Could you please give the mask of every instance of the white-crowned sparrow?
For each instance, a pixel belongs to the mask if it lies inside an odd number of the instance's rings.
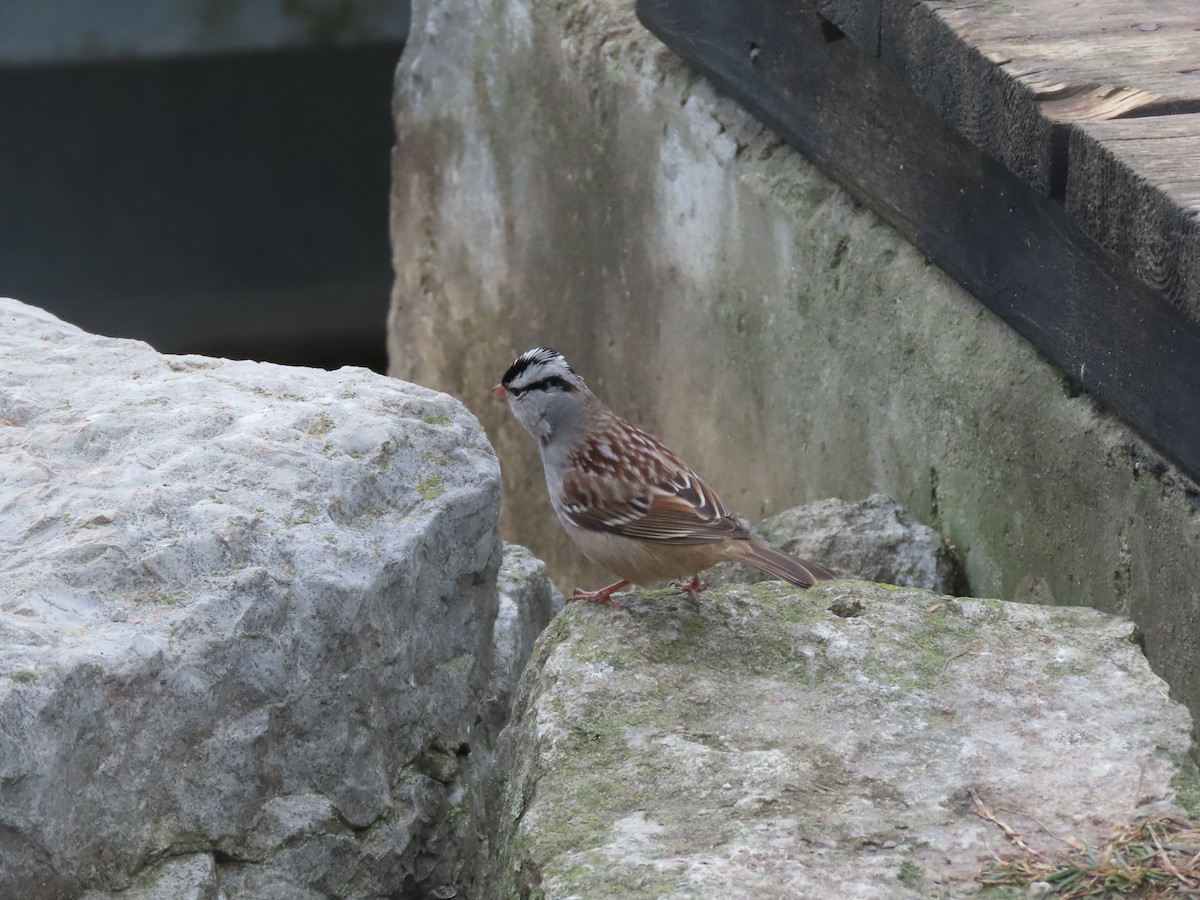
[[[697,573],[721,561],[740,561],[802,588],[837,575],[826,567],[788,555],[753,539],[707,484],[658,439],[617,416],[596,397],[557,350],[539,346],[520,355],[491,392],[505,399],[518,421],[537,439],[552,505],[563,528],[586,556],[617,574],[622,580],[596,591],[577,590],[571,599],[599,602],[619,607],[611,595],[631,583],[646,584],[670,577],[692,576],[691,581],[680,585],[694,600],[704,585]]]

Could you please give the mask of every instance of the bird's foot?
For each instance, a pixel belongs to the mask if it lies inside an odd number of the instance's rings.
[[[595,591],[586,591],[577,587],[574,592],[565,602],[570,603],[579,601],[599,603],[618,609],[628,611],[626,607],[611,596],[631,583],[626,580],[622,580]]]
[[[677,581],[671,582],[671,586],[679,589],[688,595],[691,601],[699,604],[699,593],[710,586],[707,582],[703,581],[697,573],[690,581],[686,582]]]

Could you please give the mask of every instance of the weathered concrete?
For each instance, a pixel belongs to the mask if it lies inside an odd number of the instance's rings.
[[[502,531],[548,561],[559,584],[596,586],[607,574],[585,568],[552,519],[535,448],[501,405],[490,406],[486,392],[517,353],[540,342],[558,346],[605,400],[681,452],[740,514],[754,520],[814,498],[888,493],[946,536],[962,553],[973,590],[1000,597],[1094,606],[1130,615],[1142,628],[1150,661],[1195,709],[1200,709],[1200,666],[1192,637],[1200,627],[1200,523],[1195,486],[1179,478],[1003,325],[840,189],[661,48],[618,0],[579,0],[550,4],[521,0],[426,0],[415,5],[409,46],[398,70],[392,230],[396,279],[390,326],[391,373],[454,393],[480,415],[501,457],[505,491]]]
[[[975,795],[1040,851],[1058,851],[1069,836],[1094,844],[1134,816],[1186,809],[1198,798],[1195,768],[1189,757],[1191,716],[1171,699],[1132,641],[1130,622],[1089,609],[947,598],[920,591],[839,580],[802,592],[774,584],[721,587],[696,606],[667,590],[632,597],[630,614],[578,603],[557,618],[540,641],[501,749],[497,848],[480,897],[613,898],[959,898],[979,892],[975,878],[1008,842],[1002,830],[971,811]],[[858,614],[839,618],[829,607]]]
[[[451,890],[470,862],[461,851],[477,839],[478,791],[520,670],[537,633],[561,603],[540,565],[517,547],[503,556],[497,532],[500,472],[475,417],[450,397],[355,368],[331,372],[188,356],[168,357],[139,342],[95,337],[16,301],[0,300],[0,785],[0,896],[36,900],[131,890],[130,897],[425,897]]]

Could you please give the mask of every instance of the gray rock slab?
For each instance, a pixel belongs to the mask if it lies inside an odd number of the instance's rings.
[[[0,860],[0,897],[55,898],[132,887],[135,873],[163,858],[216,859],[216,880],[226,897],[260,896],[269,882],[288,895],[368,896],[442,888],[454,878],[454,859],[441,857],[470,749],[499,718],[489,702],[521,668],[509,639],[525,647],[551,601],[537,590],[519,591],[520,573],[508,573],[510,603],[527,603],[497,626],[499,474],[496,459],[474,417],[450,397],[355,368],[331,372],[158,353],[144,343],[91,336],[35,308],[0,300]]]
[[[759,538],[794,555],[829,565],[845,576],[869,581],[930,590],[943,594],[960,595],[968,593],[965,573],[955,548],[935,529],[916,520],[902,505],[884,494],[873,494],[863,500],[851,502],[833,497],[786,510],[753,526],[751,530]],[[745,565],[724,563],[705,576],[710,584],[757,583],[771,577]]]
[[[1133,816],[1173,810],[1196,794],[1196,774],[1189,758],[1191,717],[1148,667],[1127,621],[1089,609],[950,598],[916,590],[837,580],[803,593],[775,583],[713,590],[696,606],[669,591],[631,594],[629,614],[582,603],[567,607],[540,639],[501,752],[511,764],[498,767],[499,832],[485,896],[621,898],[901,897],[964,896],[978,892],[976,878],[995,852],[1010,849],[1000,829],[971,812],[973,795],[1001,814],[1034,848],[1053,850],[1068,836],[1094,843]]]
[[[138,875],[129,886],[119,893],[120,900],[221,900],[214,857],[207,853],[197,853],[173,858]],[[114,895],[98,891],[88,890],[78,900],[110,900]]]
[[[564,598],[550,580],[546,565],[525,548],[505,543],[503,562],[498,576],[499,596],[499,610],[494,627],[494,646],[495,650],[491,688],[488,692],[497,732],[508,720],[515,691],[524,668],[532,653],[536,641],[545,627],[564,606]]]

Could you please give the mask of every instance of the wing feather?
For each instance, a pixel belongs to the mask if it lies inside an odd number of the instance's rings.
[[[597,429],[573,452],[563,484],[559,513],[577,526],[647,541],[674,544],[702,544],[749,537],[747,530],[728,511],[714,491],[657,438],[615,417],[603,428]]]

